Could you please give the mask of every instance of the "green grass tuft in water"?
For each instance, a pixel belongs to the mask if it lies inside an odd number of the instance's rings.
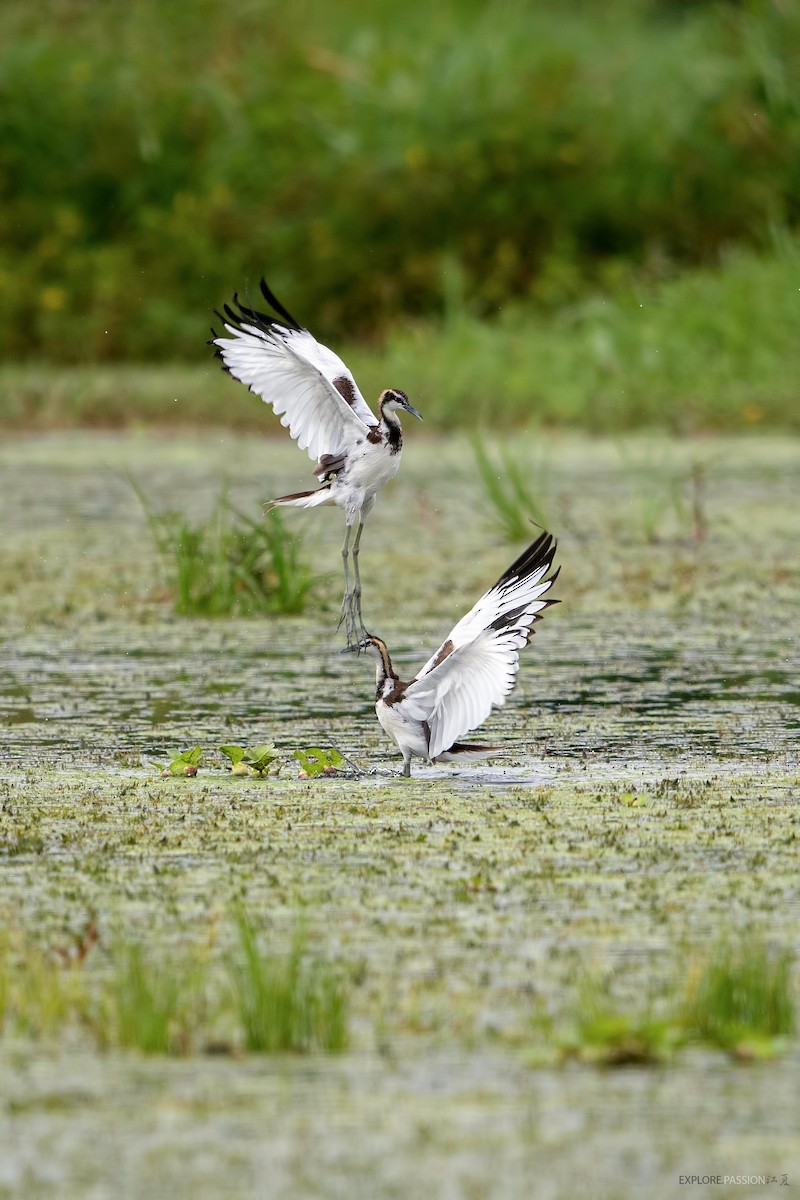
[[[207,1048],[261,1052],[341,1052],[348,1044],[348,993],[340,973],[325,961],[308,954],[304,932],[297,932],[287,956],[262,951],[251,920],[244,910],[237,911],[238,951],[230,961],[229,979],[197,946],[176,954],[162,944],[148,947],[138,940],[121,935],[109,947],[106,967],[98,974],[87,961],[89,952],[101,938],[91,921],[88,934],[69,951],[51,951],[33,941],[23,929],[9,928],[0,937],[0,1034],[59,1041],[87,1034],[101,1049],[128,1048],[147,1055],[182,1056]]]
[[[0,937],[0,1030],[38,1039],[50,1038],[75,1025],[86,1004],[86,994],[77,963],[63,962],[18,930],[7,928]]]
[[[682,1017],[688,1036],[729,1049],[750,1045],[765,1047],[775,1039],[790,1037],[795,1032],[796,1020],[791,974],[792,958],[788,952],[772,952],[762,939],[749,937],[739,942],[724,940],[717,945],[705,962],[695,967],[688,979]]]
[[[562,1055],[600,1066],[623,1066],[661,1063],[667,1061],[682,1040],[682,1034],[672,1018],[669,1004],[665,1011],[656,1011],[654,1004],[633,1001],[623,1002],[611,992],[612,976],[602,977],[586,973],[579,985],[567,1032],[555,1031],[555,1041]],[[553,1035],[553,1024],[539,1021]]]
[[[547,527],[547,499],[550,488],[549,472],[544,454],[532,455],[526,463],[513,455],[510,450],[495,449],[493,457],[487,450],[483,439],[476,435],[471,440],[477,470],[496,523],[508,541],[530,540],[533,526]]]
[[[193,526],[185,516],[173,510],[157,512],[137,484],[131,481],[144,510],[151,534],[173,591],[175,613],[184,616],[221,617],[235,615],[246,616],[264,613],[295,615],[302,613],[315,583],[311,568],[301,559],[301,543],[299,537],[287,531],[279,514],[274,511],[268,513],[263,523],[254,521],[231,505],[227,493],[223,490],[205,522]]]
[[[347,1001],[344,988],[337,974],[327,963],[307,958],[305,938],[302,932],[296,934],[290,952],[284,956],[263,953],[251,922],[241,910],[236,917],[239,940],[239,952],[232,964],[231,973],[236,1007],[248,1050],[260,1052],[301,1051],[317,1050],[335,1052],[343,1050],[347,1042]]]
[[[198,958],[181,962],[163,952],[159,955],[147,954],[137,941],[122,941],[113,949],[113,969],[95,1029],[101,1042],[120,1047],[136,1049],[145,1054],[188,1054],[192,1046],[192,1033],[203,1025],[206,971]]]
[[[683,981],[677,976],[651,1000],[635,996],[622,999],[614,990],[617,974],[585,975],[579,985],[570,1018],[563,1026],[545,1014],[533,1021],[562,1056],[605,1067],[668,1062],[676,1050],[692,1041],[716,1046],[743,1060],[773,1057],[796,1031],[796,1017],[792,981],[792,955],[786,951],[772,953],[762,939],[752,936],[735,943],[728,937],[690,957],[689,971]]]

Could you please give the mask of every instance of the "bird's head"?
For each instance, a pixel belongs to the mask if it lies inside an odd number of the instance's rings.
[[[380,402],[380,408],[383,413],[387,412],[394,413],[400,408],[421,420],[422,416],[410,403],[407,395],[402,390],[390,388],[385,390],[381,393]]]
[[[380,659],[383,653],[388,653],[386,645],[380,637],[366,633],[358,642],[351,643],[342,649],[341,653],[350,653],[359,654],[368,653],[375,659]]]
[[[344,652],[360,654],[368,654],[376,664],[376,678],[379,684],[388,677],[396,678],[386,643],[378,636],[366,633],[359,641],[345,648]]]

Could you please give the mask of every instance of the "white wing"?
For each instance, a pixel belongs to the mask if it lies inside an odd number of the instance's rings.
[[[213,329],[211,341],[226,370],[271,405],[298,444],[313,460],[345,452],[378,423],[360,391],[352,374],[341,359],[298,323],[276,299],[262,278],[261,291],[268,302],[281,316],[282,320],[243,305],[233,296],[238,313],[226,304],[220,317],[230,337],[217,336]]]
[[[545,579],[552,566],[557,544],[549,533],[543,533],[504,573],[497,582],[456,625],[447,639],[404,692],[403,706],[410,718],[428,722],[430,729],[430,757],[435,759],[466,733],[482,724],[495,705],[501,705],[515,686],[519,662],[519,651],[530,639],[533,624],[545,608],[557,601],[542,599],[557,577],[558,572]]]

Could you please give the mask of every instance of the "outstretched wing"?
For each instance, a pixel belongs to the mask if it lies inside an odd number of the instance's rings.
[[[405,690],[404,707],[410,717],[427,722],[430,728],[429,756],[435,759],[466,733],[482,724],[494,706],[502,704],[515,685],[519,662],[519,651],[530,639],[534,623],[555,600],[542,598],[557,578],[558,571],[550,575],[557,544],[551,535],[545,532],[513,563],[454,628],[448,638]]]
[[[301,449],[307,450],[311,459],[318,460],[325,454],[341,455],[378,423],[360,391],[352,374],[341,359],[298,323],[274,296],[262,278],[260,285],[263,296],[279,316],[273,316],[243,305],[234,294],[233,301],[236,311],[226,304],[219,316],[229,337],[218,336],[213,328],[210,342],[226,370],[271,405]]]

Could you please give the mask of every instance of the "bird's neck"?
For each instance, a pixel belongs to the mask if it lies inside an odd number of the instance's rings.
[[[399,682],[397,674],[394,670],[388,650],[384,643],[377,646],[380,656],[376,662],[376,698],[382,698],[386,690],[387,681],[392,687]]]
[[[392,453],[398,453],[402,447],[403,438],[401,424],[395,412],[387,407],[386,403],[382,403],[380,409],[380,421],[386,444]]]

